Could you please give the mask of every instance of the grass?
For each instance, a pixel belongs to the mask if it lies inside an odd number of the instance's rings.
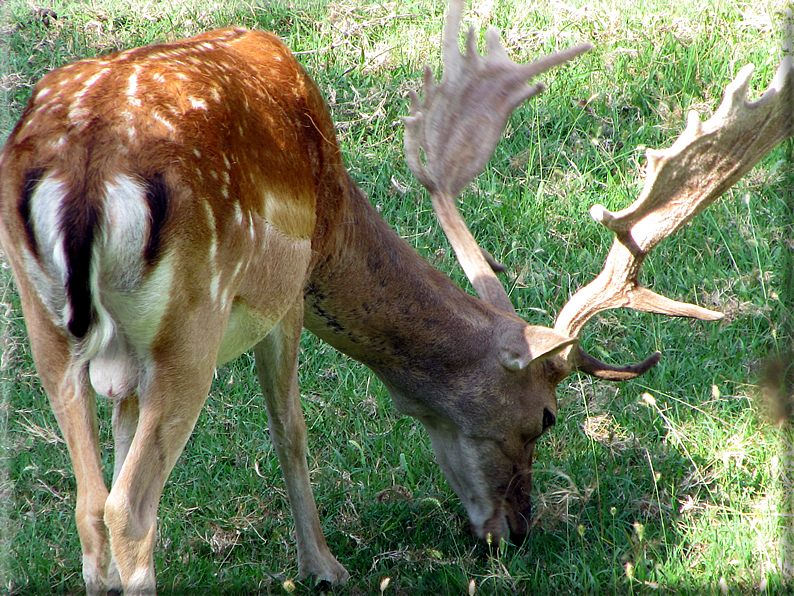
[[[708,211],[656,250],[644,265],[644,281],[662,294],[723,310],[727,317],[716,325],[619,311],[602,312],[583,332],[586,349],[613,363],[637,359],[658,348],[665,352],[661,364],[636,382],[611,384],[576,375],[559,388],[559,422],[536,449],[534,533],[523,547],[478,544],[468,533],[465,512],[440,473],[423,429],[394,410],[382,386],[364,368],[306,334],[302,344],[301,386],[310,434],[310,470],[330,547],[353,574],[348,586],[329,590],[339,594],[656,594],[780,594],[792,591],[778,559],[791,564],[792,529],[784,517],[792,508],[791,426],[763,400],[776,392],[774,383],[762,383],[768,369],[786,396],[784,363],[793,350],[794,248],[794,148],[790,142],[774,152]],[[611,240],[586,214],[591,203],[625,207],[640,190],[645,147],[668,147],[683,128],[688,109],[708,115],[718,106],[723,88],[747,61],[756,64],[752,93],[765,89],[778,62],[782,3],[708,0],[673,3],[654,0],[630,6],[607,2],[534,3],[517,0],[480,0],[466,10],[466,20],[482,30],[489,23],[500,29],[509,52],[523,59],[588,39],[597,47],[579,61],[544,77],[550,90],[517,110],[489,167],[465,193],[461,207],[478,240],[511,269],[505,279],[520,315],[531,323],[549,325],[568,296],[598,273]],[[391,225],[430,261],[468,288],[426,200],[403,161],[401,115],[407,114],[406,90],[417,87],[423,62],[437,65],[444,3],[402,0],[373,4],[349,0],[322,2],[95,1],[78,3],[9,1],[2,6],[0,140],[8,135],[36,81],[45,71],[84,56],[184,36],[233,23],[275,31],[294,49],[329,101],[349,170]],[[288,506],[249,355],[219,369],[204,412],[162,498],[156,563],[162,593],[263,594],[311,591],[298,583]],[[0,402],[0,594],[81,593],[80,556],[74,521],[74,480],[66,452],[32,365],[17,297],[7,268],[2,268],[2,398]],[[109,453],[109,408],[103,403],[103,439]]]

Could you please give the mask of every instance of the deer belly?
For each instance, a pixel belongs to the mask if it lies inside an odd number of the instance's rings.
[[[225,363],[235,358],[253,347],[273,329],[284,313],[265,313],[254,311],[244,302],[236,302],[232,307],[223,339],[217,357],[217,366]]]

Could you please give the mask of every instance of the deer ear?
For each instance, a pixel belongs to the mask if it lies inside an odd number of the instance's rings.
[[[501,364],[510,371],[517,372],[524,369],[534,360],[551,356],[565,348],[572,345],[578,341],[577,337],[571,338],[560,334],[549,328],[537,326],[527,325],[524,329],[523,336],[516,341],[506,342],[500,347],[499,359]]]

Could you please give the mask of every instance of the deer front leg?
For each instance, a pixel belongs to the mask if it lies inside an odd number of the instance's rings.
[[[114,416],[114,429],[118,434],[116,447],[123,462],[116,470],[113,486],[105,506],[105,522],[109,531],[114,562],[119,574],[125,596],[152,595],[156,593],[153,553],[157,532],[157,510],[165,483],[192,431],[206,399],[213,376],[217,338],[198,337],[204,326],[190,323],[183,326],[187,333],[174,333],[167,345],[161,346],[139,385],[137,405],[134,401],[118,404]],[[134,436],[129,443],[129,432],[134,429]]]
[[[303,301],[301,297],[271,333],[254,348],[258,374],[267,406],[270,432],[282,469],[296,529],[299,577],[313,576],[334,583],[344,582],[349,578],[349,574],[330,552],[322,531],[310,482],[307,460],[307,431],[300,401],[297,373],[298,348],[303,321]]]

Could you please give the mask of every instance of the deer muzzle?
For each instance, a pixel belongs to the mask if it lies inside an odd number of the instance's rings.
[[[509,490],[501,507],[497,507],[489,518],[479,526],[472,521],[472,532],[479,538],[491,544],[498,545],[501,539],[508,539],[516,545],[522,544],[529,533],[529,522],[531,518],[531,504],[530,500],[531,488],[531,472],[527,471],[517,474],[511,481]]]
[[[531,470],[527,469],[516,474],[509,485],[504,507],[506,520],[509,527],[511,541],[517,544],[523,543],[529,531],[532,510],[530,497],[531,493]]]

